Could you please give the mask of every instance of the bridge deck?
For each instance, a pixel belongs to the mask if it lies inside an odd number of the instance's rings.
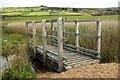
[[[63,50],[63,54],[64,60],[63,58],[64,69],[67,69],[65,70],[72,68],[73,67],[77,67],[81,65],[86,65],[91,64],[97,62],[99,62],[99,59],[96,59],[89,56],[87,56],[83,54],[77,52],[76,54],[76,52],[72,52],[65,49]],[[58,63],[58,56],[55,56],[58,55],[58,48],[54,46],[50,45],[48,45],[47,48],[48,51],[51,51],[57,54],[55,55],[51,54],[48,52],[47,53],[47,58],[51,59],[52,61]],[[37,46],[37,54],[41,54],[43,57],[43,51],[41,46]],[[41,60],[43,60],[42,58]]]

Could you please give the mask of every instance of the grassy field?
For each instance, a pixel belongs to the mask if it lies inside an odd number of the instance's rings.
[[[27,11],[31,11],[31,9],[38,10],[39,10],[43,7],[8,7],[6,8],[2,8],[2,13],[17,12]]]
[[[77,20],[75,19],[81,20],[94,19],[101,18],[103,20],[117,20],[118,19],[118,15],[114,15],[110,16],[36,16],[28,17],[30,16],[26,17],[18,17],[20,16],[16,17],[7,17],[4,19],[2,19],[3,22],[1,23],[6,23],[15,22],[19,22],[32,21],[39,21],[45,19],[50,20],[55,19],[61,17],[63,17],[67,19],[68,20]]]

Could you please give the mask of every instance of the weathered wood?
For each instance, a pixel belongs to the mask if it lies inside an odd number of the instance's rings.
[[[101,36],[101,22],[99,21],[97,21],[97,36]],[[96,49],[99,53],[100,52],[101,44],[101,39],[102,38],[98,37],[96,43],[97,41]],[[100,57],[100,54],[96,55],[99,57]]]
[[[84,51],[96,54],[100,54],[100,52],[99,51],[91,50],[93,49],[88,49],[81,47],[77,47],[73,45],[67,44],[63,44],[66,46],[72,47],[73,48],[77,48]]]
[[[26,32],[27,44],[27,50],[28,52],[30,47],[29,42],[29,36],[28,31],[29,33],[28,23],[26,23]]]
[[[57,57],[60,56],[58,54],[49,50],[47,50],[47,53],[49,53]],[[67,58],[63,56],[63,59],[66,60]]]
[[[65,18],[63,18],[62,24],[62,28],[63,32],[64,32],[65,32],[65,28],[64,24],[65,22]],[[66,35],[63,33],[63,37]]]
[[[59,19],[58,17],[57,23],[57,27],[58,25],[57,30],[58,34],[57,32],[58,38],[58,54],[59,56],[58,55],[59,59],[58,57],[59,63],[58,68],[60,69],[58,70],[59,72],[63,71],[63,37],[62,24],[62,17],[60,17]]]
[[[101,19],[97,19],[95,20],[69,20],[64,22],[94,22],[101,21]]]
[[[43,46],[43,51],[44,57],[43,55],[44,59],[44,65],[46,65],[46,61],[47,49],[47,43],[46,34],[47,36],[46,31],[46,20],[42,20],[42,34]]]
[[[64,45],[65,48],[65,46],[69,48],[69,47],[73,48],[77,48],[77,49],[81,50],[92,53],[97,54],[101,54],[99,53],[101,52],[97,51],[94,50],[81,47],[77,47],[73,45],[67,44],[66,43],[62,45]],[[57,44],[57,41],[55,41],[53,42]],[[54,44],[53,43],[53,45],[54,45]]]
[[[47,35],[46,34],[46,38],[51,38],[55,40],[55,39],[59,39],[58,38],[57,36]],[[38,33],[36,33],[36,36],[42,37],[42,34]],[[64,37],[63,36],[63,40],[66,41],[68,39]],[[28,32],[28,34],[33,34],[33,32]]]
[[[54,32],[53,33],[52,31],[54,31],[54,28],[53,22],[51,22],[51,35],[54,36]],[[55,39],[52,39],[52,43],[53,41]]]
[[[36,30],[35,21],[32,21],[32,26],[33,34],[33,38],[34,50],[34,56],[36,53],[36,47],[37,43],[36,36]]]
[[[79,36],[78,35],[74,35],[76,36],[76,42],[75,43],[76,47],[80,47],[79,46]],[[79,34],[79,23],[77,22],[75,22],[76,30],[76,34]],[[76,51],[79,51],[78,48],[76,48]]]
[[[94,22],[101,21],[101,19],[97,19],[93,20],[67,20],[64,22]],[[46,20],[46,22],[57,22],[56,18],[55,20]],[[41,23],[43,21],[35,21],[35,23]],[[31,21],[27,21],[27,23],[33,23]]]
[[[64,34],[75,35],[83,36],[92,37],[96,37],[94,38],[99,37],[101,37],[96,35],[97,34],[81,34],[70,32],[63,32]],[[57,33],[57,31],[53,31],[51,32]]]
[[[93,64],[91,63],[100,62],[97,60],[85,60],[87,61],[83,61],[74,63],[67,65],[68,66],[76,67],[82,65]]]

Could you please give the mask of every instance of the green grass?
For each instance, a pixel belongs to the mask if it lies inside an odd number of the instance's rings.
[[[80,15],[80,13],[67,12],[55,12],[57,13],[51,12],[53,13],[49,12],[30,12],[30,13],[25,15],[29,16],[38,15],[36,16],[44,15]],[[50,13],[51,13],[52,14],[50,14]]]
[[[24,13],[21,12],[14,12],[10,13],[5,13],[1,15],[6,15],[10,16],[15,15],[20,15]]]
[[[38,16],[41,15],[49,15],[49,12],[29,12],[31,13],[25,15],[30,16],[36,15]]]
[[[35,73],[33,72],[31,63],[28,61],[28,55],[26,49],[26,39],[24,35],[18,34],[13,33],[12,29],[11,29],[7,27],[2,27],[2,56],[9,57],[7,56],[11,55],[15,54],[16,55],[12,61],[11,62],[11,66],[8,67],[8,69],[4,70],[2,74],[2,79],[5,80],[3,79],[7,80],[11,80],[23,78],[30,78],[35,79],[36,77]]]
[[[39,10],[43,7],[8,7],[6,8],[2,8],[2,13],[14,12],[25,11],[31,11],[31,9],[35,10]]]
[[[14,34],[12,31],[12,29],[4,27],[3,26],[2,33],[3,34],[2,37],[3,35],[2,39],[3,41],[6,40],[9,42],[11,42],[13,44],[22,44],[26,42],[26,37],[20,34]]]
[[[2,23],[17,22],[21,22],[30,21],[39,21],[45,19],[50,20],[55,19],[61,17],[67,18],[67,20],[74,20],[78,19],[79,20],[83,20],[94,19],[101,18],[103,20],[113,20],[113,19],[117,20],[118,19],[118,15],[113,15],[111,16],[40,16],[28,17],[30,16],[26,17],[7,17],[7,18],[2,20]]]

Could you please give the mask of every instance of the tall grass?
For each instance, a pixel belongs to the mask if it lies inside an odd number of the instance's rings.
[[[11,62],[11,66],[7,67],[9,68],[5,70],[2,74],[2,79],[5,80],[3,79],[8,80],[21,79],[32,78],[33,79],[34,78],[35,80],[36,76],[32,69],[31,65],[28,60],[28,55],[26,53],[26,47],[24,46],[20,46],[20,48],[19,52],[16,53],[15,55],[16,55],[12,61]]]
[[[4,70],[2,74],[2,79],[5,80],[3,79],[7,80],[11,80],[23,78],[36,78],[36,76],[32,69],[32,65],[31,64],[28,60],[29,60],[28,55],[26,51],[26,44],[25,46],[26,38],[21,34],[17,34],[12,30],[14,29],[10,28],[2,27],[2,56],[4,56],[9,60],[11,58],[11,61],[9,66],[8,69]],[[12,57],[9,56],[14,54],[16,56]]]
[[[118,60],[118,21],[116,20],[105,20],[103,21],[102,22],[102,33],[101,48],[101,62],[117,62]],[[84,22],[86,23],[78,23],[80,24],[79,27],[79,32],[82,34],[96,34],[96,23],[92,22],[93,23],[89,22]],[[79,45],[82,47],[88,48],[90,49],[94,49],[95,51],[96,47],[96,40],[95,38],[85,37],[80,36],[79,39]],[[21,34],[25,35],[25,23],[12,23],[8,24],[8,26],[12,31],[14,33]],[[73,23],[65,23],[65,31],[68,32],[75,32],[75,24]],[[75,43],[75,36],[69,35],[64,35],[67,37],[68,41],[66,43],[76,44]],[[41,22],[40,24],[36,24],[37,30],[38,33],[42,33]],[[47,34],[51,34],[50,28],[51,28],[49,23],[45,24],[47,25]],[[28,30],[32,31],[32,24],[30,24],[29,27],[30,29]],[[54,25],[56,29],[57,25],[57,24],[55,23]]]

